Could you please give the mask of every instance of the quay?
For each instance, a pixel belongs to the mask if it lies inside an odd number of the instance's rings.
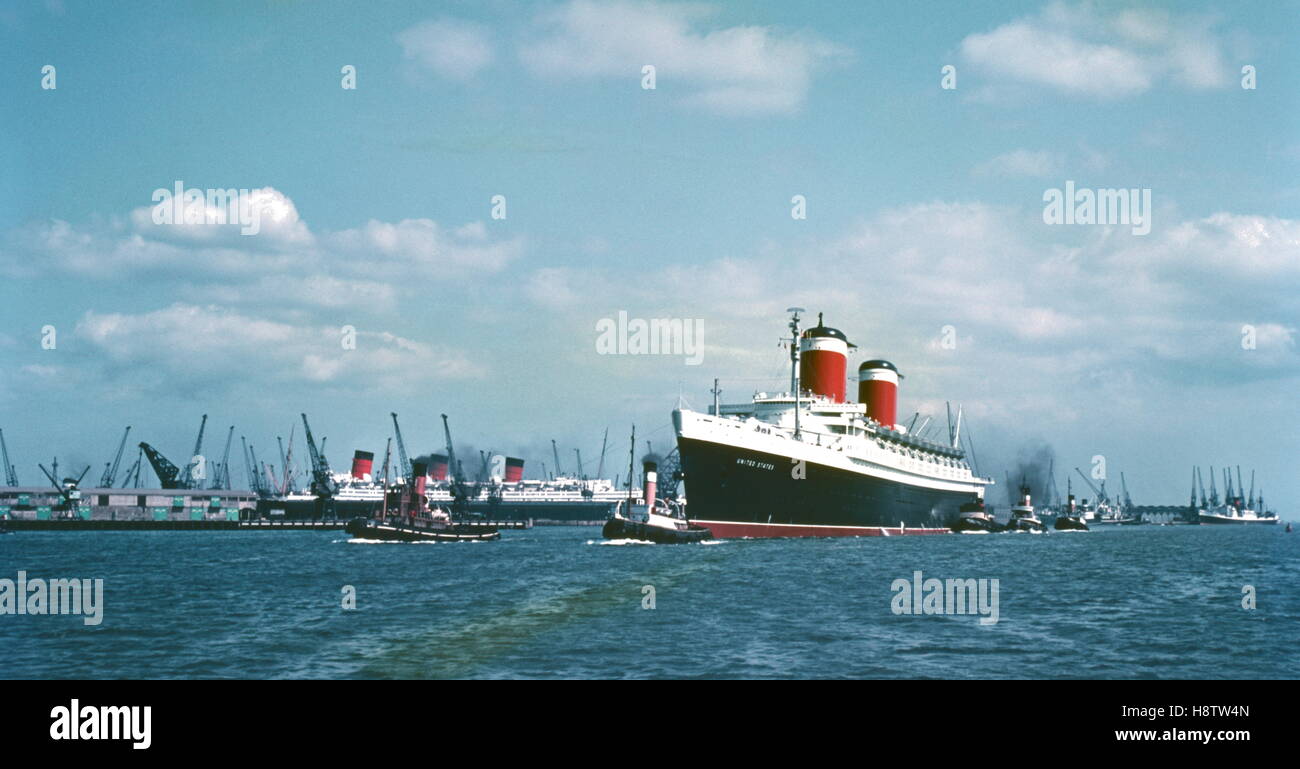
[[[191,520],[107,519],[62,518],[37,519],[31,518],[12,518],[0,521],[0,528],[7,528],[11,531],[183,531],[209,530],[230,531],[338,531],[345,530],[347,519],[314,520],[310,519],[290,519],[230,520],[218,518]],[[477,529],[493,528],[522,530],[532,528],[534,521],[530,520],[469,521],[458,524]]]

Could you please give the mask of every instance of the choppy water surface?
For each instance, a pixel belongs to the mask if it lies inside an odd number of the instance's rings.
[[[730,540],[698,547],[602,542],[597,529],[560,527],[504,532],[501,542],[409,545],[350,543],[342,532],[20,533],[0,537],[0,577],[104,578],[104,621],[87,628],[77,616],[0,616],[0,677],[257,677],[912,677],[1295,678],[1300,660],[1300,537],[1281,528],[1119,527],[1080,534],[899,537],[854,539]],[[998,579],[999,621],[981,626],[977,616],[899,616],[892,611],[894,579],[911,579],[918,569],[927,578]],[[341,608],[344,585],[356,588],[356,610]],[[1257,609],[1242,609],[1244,585],[1255,586]],[[646,584],[654,587],[654,610],[643,609]]]

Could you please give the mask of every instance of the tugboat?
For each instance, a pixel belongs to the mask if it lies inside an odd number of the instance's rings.
[[[1048,530],[1041,520],[1036,517],[1030,499],[1030,489],[1023,480],[1020,488],[1021,496],[1019,504],[1011,507],[1011,517],[1006,526],[1006,532],[1023,532],[1042,533]]]
[[[389,513],[387,492],[379,518],[356,517],[348,521],[345,530],[357,539],[411,542],[449,542],[488,541],[501,539],[499,531],[493,526],[455,522],[447,511],[441,508],[430,508],[424,492],[427,466],[421,463],[412,463],[413,482],[402,487],[400,502],[396,511]]]
[[[996,522],[991,514],[987,512],[982,501],[964,503],[959,509],[959,518],[952,528],[953,532],[965,534],[983,534],[1003,531],[1004,527]]]
[[[1057,516],[1054,523],[1054,528],[1059,531],[1090,531],[1090,528],[1077,509],[1074,495],[1067,477],[1067,507],[1065,511]]]
[[[649,541],[658,544],[673,544],[696,543],[711,539],[713,535],[709,529],[690,522],[686,517],[683,506],[657,499],[657,459],[652,454],[643,458],[645,504],[637,506],[631,505],[631,499],[620,501],[614,512],[604,525],[601,535],[606,539],[628,539]]]

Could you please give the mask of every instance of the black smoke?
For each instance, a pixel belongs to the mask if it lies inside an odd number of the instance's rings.
[[[1044,441],[1023,446],[1018,452],[1016,462],[1010,474],[1007,492],[1009,505],[1019,502],[1019,490],[1022,483],[1029,486],[1033,505],[1041,506],[1056,502],[1058,494],[1054,489],[1052,476],[1060,471],[1055,466],[1055,453],[1053,448]]]

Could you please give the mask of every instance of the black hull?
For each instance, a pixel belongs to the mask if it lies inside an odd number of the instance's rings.
[[[691,518],[720,537],[751,536],[853,536],[931,533],[946,533],[958,522],[961,505],[978,503],[977,493],[938,490],[894,482],[828,466],[806,463],[804,479],[792,477],[793,462],[787,457],[680,437],[678,442]]]
[[[1090,529],[1088,525],[1080,519],[1066,516],[1060,516],[1055,519],[1054,528],[1061,531],[1089,531]]]
[[[607,539],[627,539],[651,541],[657,544],[680,544],[695,543],[711,539],[712,535],[709,529],[693,525],[685,530],[653,526],[619,517],[612,517],[603,525],[602,536]]]
[[[439,527],[416,526],[376,521],[371,519],[355,518],[346,523],[346,531],[356,539],[409,542],[444,542],[487,541],[500,539],[500,533],[494,528],[461,524]]]
[[[952,530],[957,533],[965,533],[969,534],[978,533],[994,533],[1003,531],[1004,527],[995,521],[989,519],[961,518],[953,525]]]
[[[1011,518],[1004,529],[1009,532],[1025,532],[1042,533],[1048,530],[1045,524],[1038,520],[1031,520],[1020,518]]]

